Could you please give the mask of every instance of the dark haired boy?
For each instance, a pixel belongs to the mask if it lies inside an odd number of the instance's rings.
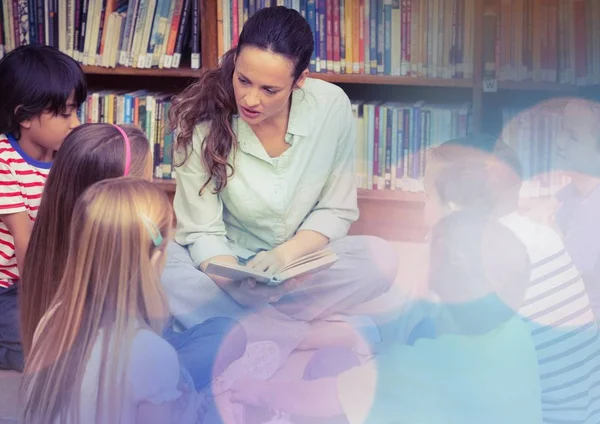
[[[18,313],[18,291],[19,269],[22,264],[46,179],[51,166],[54,153],[61,145],[69,132],[79,124],[77,110],[87,96],[85,77],[80,67],[73,59],[54,48],[40,45],[30,45],[17,48],[6,55],[0,62],[0,315],[0,369],[12,369],[23,371],[23,356],[20,344]]]

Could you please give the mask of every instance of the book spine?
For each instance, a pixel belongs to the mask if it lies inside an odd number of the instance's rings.
[[[371,74],[371,60],[370,53],[371,49],[370,30],[370,4],[372,0],[360,0],[363,1],[363,15],[361,23],[361,31],[363,32],[364,54],[363,52],[364,58],[364,74]]]
[[[378,23],[378,0],[370,0],[369,9],[370,22],[369,25],[369,37],[370,51],[369,55],[370,59],[370,74],[378,74],[378,31],[377,27]]]
[[[328,68],[328,62],[329,58],[327,54],[327,43],[326,20],[326,0],[317,0],[318,10],[318,23],[319,41],[320,63],[320,68],[319,72],[326,72]]]
[[[316,65],[318,53],[318,37],[316,23],[316,17],[315,0],[307,0],[306,11],[307,16],[307,20],[310,26],[313,35],[313,39],[314,45],[313,50],[310,61],[309,68],[310,72],[316,72]]]
[[[332,17],[333,34],[332,38],[333,72],[337,73],[341,72],[340,32],[340,0],[333,0]]]
[[[191,69],[195,70],[200,69],[201,64],[200,53],[200,33],[199,0],[193,0],[192,7],[192,15],[191,19],[192,23],[192,27],[191,58]],[[236,40],[234,45],[237,45],[237,38]],[[236,3],[234,0],[234,4]],[[234,16],[238,14],[236,13]]]
[[[385,169],[384,178],[385,189],[392,189],[392,182],[391,178],[392,174],[392,145],[393,141],[392,138],[393,116],[394,111],[392,107],[387,107],[386,110],[387,117],[386,117],[385,140]]]
[[[345,14],[346,0],[339,0],[340,7],[339,10],[339,35],[340,63],[340,72],[344,75],[346,72],[346,47],[345,32],[346,34],[345,25]]]
[[[325,40],[327,63],[326,69],[329,73],[334,71],[333,40],[334,31],[333,26],[333,0],[323,2],[325,3],[325,31],[326,35]]]
[[[183,49],[183,45],[186,33],[190,23],[191,7],[191,1],[199,1],[197,0],[185,0],[184,5],[183,13],[182,13],[178,32],[177,39],[173,56],[173,61],[172,68],[179,68],[180,63],[181,59],[181,54]]]

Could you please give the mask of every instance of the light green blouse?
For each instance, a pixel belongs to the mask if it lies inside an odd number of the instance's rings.
[[[182,166],[175,168],[177,187],[174,199],[174,207],[177,218],[176,241],[180,244],[189,246],[192,258],[197,265],[209,258],[219,255],[236,255],[245,257],[260,250],[269,250],[289,240],[299,230],[314,230],[333,240],[345,236],[351,224],[359,217],[354,167],[356,130],[349,99],[341,88],[327,82],[308,78],[302,88],[293,92],[286,139],[290,146],[277,160],[270,158],[251,128],[237,115],[231,121],[239,146],[229,159],[236,171],[224,190],[218,196],[212,193],[214,185],[210,184],[200,197],[199,192],[207,177],[200,154],[204,138],[208,131],[208,122],[195,127],[192,153]],[[185,158],[184,152],[174,153],[178,162]]]

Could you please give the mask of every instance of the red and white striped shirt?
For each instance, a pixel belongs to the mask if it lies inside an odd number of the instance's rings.
[[[37,161],[27,155],[20,147],[17,141],[10,135],[0,134],[0,283],[0,287],[10,287],[19,277],[14,247],[14,239],[1,219],[1,215],[13,214],[26,211],[31,221],[35,220],[41,200],[43,189],[52,163]]]

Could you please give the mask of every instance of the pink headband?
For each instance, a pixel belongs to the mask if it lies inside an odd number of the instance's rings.
[[[124,139],[125,149],[125,165],[124,176],[127,176],[129,174],[131,162],[131,153],[130,142],[126,134],[122,128],[116,125],[112,126],[117,129],[123,138]]]

